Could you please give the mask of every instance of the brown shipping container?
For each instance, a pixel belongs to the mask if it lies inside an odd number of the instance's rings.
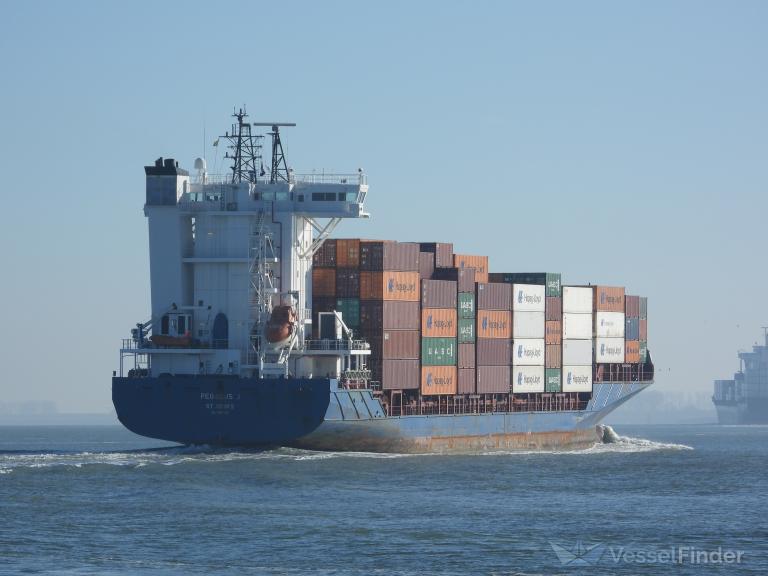
[[[484,310],[477,310],[477,319],[476,338],[512,339],[512,312],[508,311]]]
[[[475,343],[459,343],[457,349],[457,359],[459,369],[475,368],[476,364],[476,356]]]
[[[321,245],[317,252],[313,256],[313,267],[331,268],[336,267],[336,239],[326,239]]]
[[[475,369],[466,369],[458,368],[458,394],[475,394],[475,384],[476,378]]]
[[[626,340],[625,343],[625,363],[638,364],[640,363],[640,345],[639,341]]]
[[[381,360],[380,379],[383,389],[387,390],[396,389],[418,389],[420,385],[420,365],[419,360],[387,360]]]
[[[371,349],[371,358],[377,360],[381,359],[385,360],[390,359],[419,359],[421,349],[420,332],[411,330],[391,330],[375,335],[366,335],[366,340],[370,343]]]
[[[562,297],[546,297],[545,308],[545,319],[555,321],[561,321],[562,317]]]
[[[359,259],[360,239],[337,239],[336,256],[336,262],[338,267],[347,268],[359,268]]]
[[[454,366],[426,366],[421,368],[421,391],[422,395],[456,395],[458,386],[457,377],[457,368]]]
[[[407,302],[375,300],[371,301],[360,301],[360,329],[363,336],[374,335],[386,330],[419,330],[421,320],[418,302]]]
[[[324,297],[336,297],[336,270],[332,268],[313,268],[312,273],[312,292],[313,296]]]
[[[457,312],[456,308],[449,308],[447,309],[437,308],[422,309],[421,333],[423,337],[457,337]]]
[[[551,369],[554,368],[562,368],[562,349],[561,345],[545,345],[545,368]]]
[[[640,314],[639,296],[626,295],[625,300],[625,313],[626,317],[631,318],[639,318]]]
[[[625,287],[595,286],[593,290],[593,309],[596,311],[618,312],[625,313]]]
[[[419,270],[421,279],[432,279],[435,269],[435,254],[427,252],[420,252],[419,257]]]
[[[419,271],[419,245],[414,243],[401,243],[393,241],[360,241],[360,269],[371,271]]]
[[[483,283],[477,282],[477,293],[476,306],[477,310],[512,310],[512,284],[500,283]]]
[[[458,268],[475,268],[475,282],[488,283],[489,264],[487,256],[477,256],[458,254],[454,254],[454,262],[453,267]]]
[[[455,281],[457,284],[457,291],[465,293],[475,293],[475,268],[442,268],[436,270],[433,277],[434,279]]]
[[[510,366],[512,363],[512,340],[508,339],[501,339],[477,338],[476,361],[477,365],[492,366]]]
[[[648,340],[647,329],[647,319],[640,319],[639,324],[639,339],[643,341],[647,341]]]
[[[491,393],[509,393],[511,384],[511,367],[507,366],[478,366],[476,378],[476,389],[478,394]]]
[[[561,321],[545,321],[545,344],[550,345],[556,345],[561,344],[562,340],[562,325]]]
[[[336,296],[347,298],[358,298],[360,295],[360,271],[355,268],[336,268]]]
[[[360,299],[367,300],[408,301],[418,302],[420,298],[419,272],[409,272],[389,271],[379,272],[363,271],[360,275]]]
[[[421,252],[426,252],[433,253],[435,256],[434,268],[453,267],[453,243],[420,243],[420,248]]]
[[[439,280],[421,280],[421,303],[423,308],[457,308],[457,285],[455,281]]]

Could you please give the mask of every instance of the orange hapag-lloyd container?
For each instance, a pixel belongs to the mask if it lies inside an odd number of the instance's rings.
[[[625,362],[632,364],[640,364],[640,341],[626,340],[625,343]]]
[[[616,312],[625,313],[625,287],[594,286],[594,291],[593,310],[597,311]]]
[[[375,272],[363,271],[360,275],[360,296],[361,300],[420,301],[420,280],[418,272],[405,272],[393,271]]]
[[[477,310],[477,321],[476,338],[503,338],[510,339],[512,336],[512,311],[486,310]]]
[[[561,344],[562,340],[562,325],[561,321],[554,321],[550,320],[545,322],[545,344],[550,345],[554,345]]]
[[[458,254],[454,254],[454,268],[475,268],[475,282],[488,283],[489,263],[488,256],[478,256]]]
[[[421,332],[423,337],[457,337],[457,312],[456,308],[448,309],[434,308],[432,309],[423,309],[422,313]]]
[[[458,387],[457,378],[457,370],[456,366],[423,366],[421,373],[421,393],[424,395],[455,395]]]

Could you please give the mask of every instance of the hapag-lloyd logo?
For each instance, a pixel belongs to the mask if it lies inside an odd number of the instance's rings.
[[[432,328],[439,329],[449,329],[453,327],[453,321],[449,320],[433,319],[432,314],[429,314],[427,320],[427,329],[431,330]]]
[[[432,372],[427,373],[427,387],[435,386],[438,387],[448,387],[452,386],[453,382],[453,377],[449,376],[433,376]]]
[[[524,384],[527,385],[541,385],[541,376],[537,374],[525,376],[522,372],[518,372],[517,382],[519,386]]]
[[[537,348],[526,348],[521,344],[518,345],[517,356],[519,358],[537,358],[541,357],[541,350]]]
[[[416,290],[415,283],[409,282],[398,282],[393,278],[389,278],[387,286],[388,292],[413,292]]]
[[[600,301],[601,305],[605,305],[607,303],[613,305],[618,305],[623,303],[623,297],[612,296],[607,294],[605,291],[600,291]]]
[[[585,375],[575,375],[570,371],[568,371],[567,376],[567,381],[568,385],[577,384],[589,384],[589,376]]]
[[[482,319],[482,324],[483,331],[492,331],[496,330],[501,331],[505,331],[508,325],[507,321],[491,320],[486,316]]]
[[[605,343],[601,343],[600,352],[600,357],[609,356],[616,356],[621,355],[622,351],[621,347],[617,346],[606,346]]]
[[[518,289],[518,295],[517,300],[520,305],[524,303],[529,304],[539,304],[542,299],[540,295],[534,294],[526,294],[523,289]]]

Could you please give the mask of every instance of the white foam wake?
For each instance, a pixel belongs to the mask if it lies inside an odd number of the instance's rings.
[[[682,444],[657,442],[645,439],[619,435],[611,426],[605,425],[601,426],[603,442],[597,443],[583,452],[592,453],[609,453],[613,452],[620,453],[646,452],[662,450],[693,450],[693,447]]]

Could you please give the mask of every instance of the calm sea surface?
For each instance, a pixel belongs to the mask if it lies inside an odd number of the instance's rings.
[[[0,427],[0,574],[306,574],[310,575],[549,574],[768,574],[768,427],[616,427],[620,441],[581,452],[458,456],[410,456],[305,452],[296,450],[244,451],[188,449],[138,437],[118,427]]]

